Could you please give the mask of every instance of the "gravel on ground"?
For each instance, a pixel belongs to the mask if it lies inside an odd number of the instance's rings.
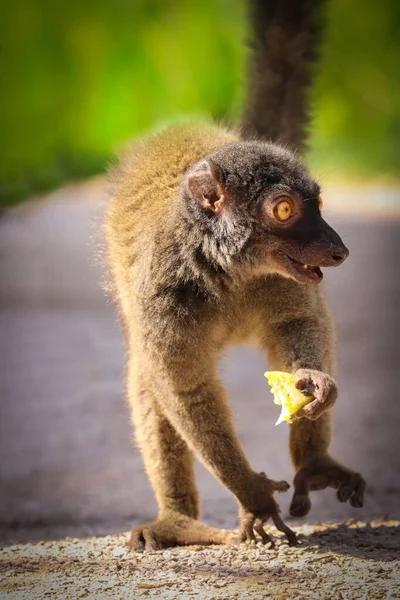
[[[0,552],[1,576],[0,591],[6,600],[21,600],[95,598],[155,598],[160,599],[201,598],[207,600],[238,599],[265,600],[329,599],[344,599],[393,600],[400,597],[400,521],[375,521],[369,522],[351,521],[347,523],[296,527],[300,542],[297,547],[289,547],[284,539],[272,531],[277,543],[276,548],[272,549],[259,543],[232,547],[220,546],[205,548],[199,546],[133,553],[126,548],[127,534],[82,539],[72,538],[7,546]]]

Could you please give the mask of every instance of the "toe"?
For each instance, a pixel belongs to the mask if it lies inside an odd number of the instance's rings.
[[[319,418],[327,409],[327,405],[317,400],[315,400],[302,408],[302,415],[306,417],[311,420],[315,420]]]
[[[143,530],[142,534],[145,541],[145,550],[152,551],[159,549],[161,549],[161,544],[158,543],[156,538],[155,536],[149,528],[143,528]]]
[[[244,541],[241,536],[241,533],[231,533],[229,537],[227,538],[226,542],[228,546],[235,547],[239,546],[241,542],[242,543]]]
[[[129,549],[136,552],[142,552],[145,548],[145,544],[141,529],[136,529],[132,531],[128,544]]]
[[[366,488],[366,483],[364,479],[360,476],[360,479],[353,494],[350,499],[350,503],[353,507],[357,508],[361,508],[363,506],[364,502],[364,496]]]
[[[273,546],[274,548],[274,543],[272,539],[263,528],[263,521],[259,519],[257,519],[254,525],[254,529],[256,532],[261,538],[261,540],[264,545],[270,543],[272,548]]]
[[[354,490],[351,486],[347,484],[342,484],[339,488],[337,492],[337,497],[339,501],[343,503],[347,501],[351,496],[352,495]]]
[[[358,497],[358,495],[353,495],[350,499],[350,503],[352,507],[356,508],[360,508],[363,507],[363,498]]]
[[[349,479],[345,482],[340,485],[337,492],[337,497],[340,502],[345,502],[350,499],[350,504],[355,507],[361,507],[363,504],[363,499],[365,488],[365,482],[361,476],[357,473],[352,473]]]
[[[289,546],[294,546],[298,544],[298,540],[296,535],[292,530],[290,534],[287,534],[288,542]]]
[[[241,530],[239,534],[238,540],[239,538],[239,543],[244,543],[246,541],[247,537],[246,532],[243,530]]]
[[[277,491],[285,492],[289,490],[290,486],[289,482],[283,481],[281,482],[280,483],[279,490]]]

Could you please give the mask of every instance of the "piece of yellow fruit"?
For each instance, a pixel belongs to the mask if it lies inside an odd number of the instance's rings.
[[[274,402],[282,407],[281,413],[276,423],[276,425],[284,421],[292,423],[291,416],[315,398],[312,396],[303,394],[300,390],[295,387],[296,375],[284,372],[273,371],[271,372],[266,372],[265,375],[271,387],[271,391],[274,396]]]

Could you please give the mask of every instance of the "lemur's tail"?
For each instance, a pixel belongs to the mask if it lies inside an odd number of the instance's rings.
[[[309,113],[309,90],[313,80],[314,69],[321,39],[323,19],[322,10],[326,0],[250,0],[250,12],[253,35],[248,73],[247,96],[242,124],[243,137],[264,139],[288,145],[292,150],[305,151],[310,118]]]

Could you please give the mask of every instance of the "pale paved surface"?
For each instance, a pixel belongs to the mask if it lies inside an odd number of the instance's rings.
[[[41,203],[6,213],[0,221],[0,394],[0,516],[3,526],[14,525],[14,532],[4,531],[8,537],[42,537],[68,532],[82,534],[107,530],[120,531],[155,515],[155,503],[144,473],[139,453],[132,445],[129,415],[122,388],[123,346],[113,307],[105,298],[99,284],[99,268],[92,265],[93,248],[88,238],[98,229],[101,208],[97,200],[101,194],[97,186],[70,187]],[[400,415],[397,386],[400,345],[398,341],[399,280],[398,269],[400,220],[351,216],[338,212],[329,220],[340,230],[352,253],[341,269],[326,271],[326,289],[338,324],[340,397],[336,410],[336,429],[333,451],[336,457],[365,475],[369,483],[366,506],[360,511],[337,502],[332,491],[314,493],[313,509],[306,521],[399,517]],[[293,472],[287,455],[287,425],[273,427],[278,414],[263,375],[266,366],[264,357],[251,350],[235,349],[228,353],[222,368],[230,393],[241,439],[254,468],[291,481]],[[236,505],[231,496],[200,466],[198,472],[205,521],[230,528],[236,523]],[[279,497],[285,515],[290,498],[290,492]]]

